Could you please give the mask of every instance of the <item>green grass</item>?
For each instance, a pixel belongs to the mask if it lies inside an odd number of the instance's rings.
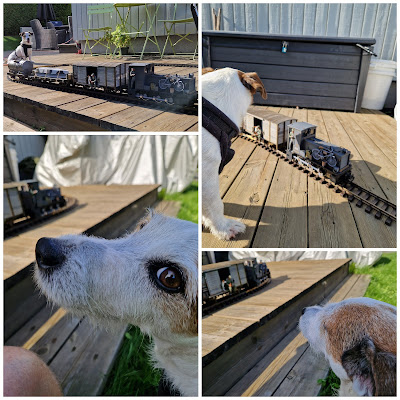
[[[353,262],[350,266],[350,272],[356,274],[366,274],[371,276],[371,281],[364,296],[365,297],[376,299],[397,306],[397,253],[385,253],[374,265],[361,268],[356,268]],[[340,386],[340,380],[331,369],[326,379],[317,380],[321,387],[320,396],[335,396],[337,393]]]
[[[160,200],[178,201],[182,204],[180,210],[178,214],[178,218],[198,223],[198,181],[193,181],[188,188],[186,188],[183,192],[168,194],[163,188],[159,195]]]
[[[153,368],[150,363],[148,350],[151,346],[151,339],[141,334],[139,328],[135,327],[130,327],[125,337],[107,381],[105,388],[102,395],[107,396],[156,396],[158,392],[158,385],[161,374],[159,370]],[[167,194],[163,189],[159,195],[159,199],[177,201],[181,203],[180,211],[178,213],[178,218],[198,223],[198,182],[194,181],[187,189],[180,193]]]
[[[4,36],[3,45],[4,46],[3,50],[6,51],[10,51],[15,50],[18,46],[21,40],[20,36]]]

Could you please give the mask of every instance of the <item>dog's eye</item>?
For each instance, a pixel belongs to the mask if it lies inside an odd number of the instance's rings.
[[[156,273],[157,278],[161,285],[168,289],[172,289],[173,291],[178,290],[180,290],[183,281],[181,273],[177,268],[173,267],[164,267],[157,270]]]

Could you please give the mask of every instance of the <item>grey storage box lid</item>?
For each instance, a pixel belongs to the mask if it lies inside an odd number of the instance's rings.
[[[255,104],[290,106],[336,110],[350,110],[356,112],[360,111],[362,98],[372,50],[376,40],[371,38],[323,37],[221,31],[203,31],[203,63],[205,67],[219,68],[226,67],[236,68],[245,72],[257,71],[264,84],[269,97],[265,101],[259,94],[255,96]],[[286,52],[281,52],[285,42]]]

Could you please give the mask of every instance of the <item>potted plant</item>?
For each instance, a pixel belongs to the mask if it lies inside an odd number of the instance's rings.
[[[117,24],[116,28],[111,34],[111,41],[114,45],[119,51],[120,55],[127,55],[128,53],[131,38],[126,30],[122,24]]]

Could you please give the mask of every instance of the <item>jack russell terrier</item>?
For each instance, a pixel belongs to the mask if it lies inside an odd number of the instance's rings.
[[[203,97],[202,104],[202,174],[203,178],[202,189],[202,220],[204,227],[208,228],[213,235],[223,240],[230,240],[245,231],[245,226],[242,222],[224,217],[224,206],[219,193],[219,174],[227,163],[232,159],[234,152],[230,147],[232,138],[237,135],[249,107],[253,101],[253,95],[259,91],[265,100],[268,94],[256,72],[247,73],[231,68],[226,68],[215,70],[206,67],[203,71],[202,82],[202,93]]]
[[[11,61],[19,61],[29,59],[32,63],[32,42],[31,38],[32,32],[22,32],[20,33],[21,39],[20,45],[8,56],[8,63]]]
[[[397,308],[386,303],[368,298],[354,298],[335,303],[329,304],[324,307],[316,306],[305,308],[299,322],[300,331],[309,342],[312,349],[319,353],[323,353],[328,360],[333,371],[341,380],[339,396],[396,396],[396,324]]]
[[[160,381],[159,393],[165,394],[166,390],[172,395],[197,396],[198,388],[198,332],[197,328],[198,290],[198,237],[197,224],[164,216],[154,212],[149,212],[148,216],[140,222],[135,232],[119,239],[110,240],[80,235],[69,235],[58,238],[43,238],[38,241],[36,247],[36,256],[35,279],[39,288],[49,300],[79,316],[87,316],[95,323],[103,324],[109,327],[130,324],[137,326],[145,333],[153,338],[152,358],[156,366],[162,369],[169,386]]]

